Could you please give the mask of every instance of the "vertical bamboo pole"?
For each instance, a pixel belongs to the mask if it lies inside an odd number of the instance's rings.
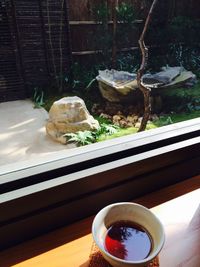
[[[108,5],[109,0],[105,0],[105,6],[107,13],[105,24],[105,30],[107,34],[108,32],[108,23],[109,17],[108,17],[109,3]]]
[[[44,24],[45,25],[43,13],[41,1],[39,0],[38,1],[39,11],[41,24],[42,34],[43,47],[44,51],[45,61],[46,63],[47,75],[50,76],[50,69],[48,57],[48,51],[46,37],[45,35],[46,31],[45,33],[45,28]]]
[[[57,71],[56,67],[54,51],[53,46],[52,38],[51,25],[52,27],[51,22],[50,15],[49,4],[49,0],[46,0],[46,5],[47,17],[48,27],[49,43],[51,56],[52,66],[53,73],[53,77],[56,81],[56,84],[58,88],[59,86],[57,78]]]
[[[68,74],[70,79],[73,80],[73,72],[72,67],[73,63],[72,50],[72,43],[70,27],[69,20],[69,0],[65,0],[64,2],[64,6],[65,14],[64,12],[66,25],[65,27],[67,36],[68,44],[67,42],[68,46],[68,64],[69,70]]]
[[[19,57],[19,60],[20,72],[24,85],[24,87],[26,91],[26,95],[29,96],[29,92],[27,90],[27,84],[25,72],[24,61],[22,50],[22,48],[20,38],[20,33],[18,24],[17,17],[16,7],[15,0],[11,0],[12,13],[13,25],[15,29],[15,33],[16,43],[17,53]]]
[[[63,91],[63,52],[62,48],[63,49],[62,45],[63,27],[63,15],[64,9],[63,11],[64,5],[64,0],[62,0],[61,3],[61,10],[60,27],[59,42],[60,58],[60,64],[59,81],[59,92],[62,93]]]
[[[112,7],[113,13],[113,35],[112,52],[112,68],[115,69],[116,69],[116,62],[117,46],[116,38],[117,28],[117,14],[118,0],[113,0],[113,9]]]

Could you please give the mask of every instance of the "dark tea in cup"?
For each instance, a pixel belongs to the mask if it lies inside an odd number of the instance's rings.
[[[138,261],[143,260],[148,257],[152,249],[153,244],[152,239],[149,233],[141,226],[135,223],[128,221],[120,221],[116,222],[109,227],[108,228],[105,238],[105,243],[104,245],[107,252],[116,257],[128,261]]]

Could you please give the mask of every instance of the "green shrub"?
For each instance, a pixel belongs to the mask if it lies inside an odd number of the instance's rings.
[[[111,135],[115,133],[116,133],[119,128],[119,127],[110,124],[102,123],[99,128],[95,131],[79,131],[76,133],[68,133],[64,135],[66,138],[68,143],[69,142],[74,142],[81,146],[87,145],[92,143],[97,142],[101,135]]]

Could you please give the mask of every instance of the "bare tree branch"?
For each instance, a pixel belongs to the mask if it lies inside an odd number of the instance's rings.
[[[147,66],[148,60],[148,49],[146,46],[144,41],[146,32],[147,32],[151,18],[152,18],[153,11],[158,1],[159,0],[154,0],[151,6],[150,10],[146,19],[144,27],[141,35],[139,40],[139,44],[142,54],[142,61],[139,69],[137,73],[137,81],[139,89],[142,91],[144,98],[144,112],[140,127],[138,131],[144,131],[149,118],[151,112],[150,93],[150,88],[147,88],[142,85],[141,80],[142,77]]]

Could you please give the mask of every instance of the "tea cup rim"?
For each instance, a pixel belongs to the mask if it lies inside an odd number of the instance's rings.
[[[95,242],[101,252],[107,255],[107,257],[111,258],[116,261],[127,264],[127,265],[136,264],[140,264],[144,263],[149,262],[154,259],[158,255],[162,248],[164,244],[165,240],[165,233],[163,225],[156,215],[146,207],[140,204],[133,202],[119,202],[111,204],[110,204],[101,209],[96,215],[93,221],[92,226],[92,235]],[[97,236],[95,233],[95,225],[98,218],[104,211],[112,207],[116,206],[120,206],[123,205],[137,206],[143,209],[144,209],[152,215],[153,217],[159,224],[162,231],[162,237],[155,251],[148,256],[144,259],[142,260],[134,261],[124,260],[114,256],[108,252],[107,252],[105,248],[99,244]]]

